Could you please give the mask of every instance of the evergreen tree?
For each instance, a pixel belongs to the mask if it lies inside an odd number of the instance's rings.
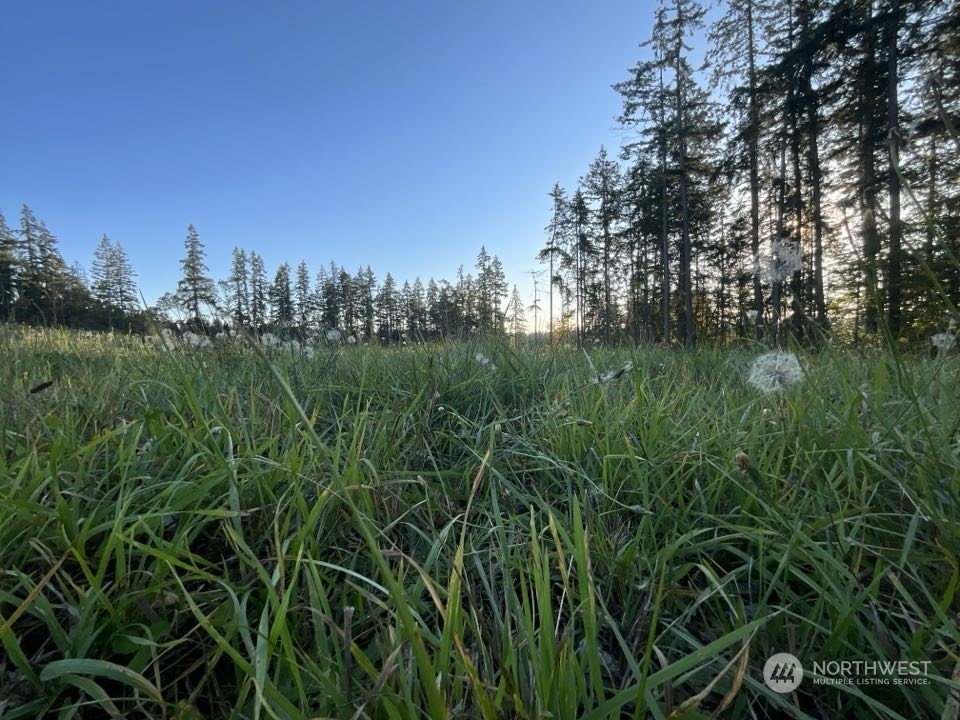
[[[266,271],[262,258],[255,252],[251,252],[249,256],[250,294],[250,321],[254,330],[258,332],[262,330],[268,319],[267,311],[268,293]]]
[[[231,319],[235,327],[240,328],[246,327],[250,321],[251,314],[250,309],[250,271],[248,257],[244,250],[235,246],[232,251],[231,270],[225,285],[225,298],[230,309]]]
[[[554,309],[554,286],[562,286],[563,280],[557,273],[564,257],[568,241],[570,227],[568,209],[568,200],[565,192],[559,183],[555,184],[549,195],[552,202],[552,214],[550,222],[546,229],[548,239],[546,245],[538,255],[539,261],[548,263],[548,284],[549,288],[548,305],[548,337],[550,344],[553,344]]]
[[[592,216],[594,222],[591,232],[596,250],[594,254],[599,265],[595,273],[599,289],[594,298],[594,305],[589,312],[595,319],[595,331],[604,342],[609,345],[619,328],[619,289],[614,282],[623,274],[615,271],[624,264],[620,251],[620,221],[622,214],[622,178],[617,164],[608,158],[605,148],[601,147],[599,155],[590,166],[583,182],[584,196],[593,203]]]
[[[297,268],[294,292],[294,311],[298,331],[301,337],[305,337],[313,314],[313,296],[310,285],[310,277],[307,262],[301,261]]]
[[[375,298],[376,278],[371,268],[367,266],[364,270],[358,270],[354,282],[357,294],[358,312],[358,322],[366,339],[374,337],[376,314],[376,305]]]
[[[207,274],[208,268],[205,262],[205,250],[193,225],[188,226],[185,242],[185,256],[181,263],[182,277],[178,282],[175,297],[178,304],[189,314],[193,328],[202,329],[201,305],[206,305],[215,308],[217,304],[216,292],[213,281]]]
[[[289,263],[283,262],[278,268],[275,274],[274,279],[268,291],[268,295],[271,307],[271,319],[276,328],[283,330],[289,330],[293,323],[294,311],[291,289],[291,276]]]
[[[19,265],[18,253],[19,245],[16,237],[7,225],[2,213],[0,213],[0,321],[15,322],[15,308],[17,300],[17,280]]]
[[[375,304],[377,316],[377,333],[380,343],[387,344],[399,341],[400,331],[400,316],[399,299],[395,282],[391,274],[387,273],[377,293]]]
[[[509,303],[507,307],[506,320],[509,331],[515,343],[519,345],[526,331],[526,322],[524,304],[516,285],[514,285]]]
[[[414,282],[409,293],[406,297],[407,319],[407,330],[412,339],[422,340],[426,338],[428,333],[428,321],[426,291],[419,277]]]
[[[107,327],[114,328],[114,319],[124,321],[127,317],[136,311],[138,294],[133,271],[125,252],[119,242],[113,242],[104,234],[95,250],[91,270],[92,280],[90,290],[94,300],[105,314]]]
[[[38,220],[25,204],[21,211],[20,236],[19,240],[21,269],[17,281],[17,317],[31,324],[54,325],[58,324],[58,310],[62,305],[65,292],[72,279],[68,278],[67,267],[59,251],[57,241],[42,220]]]
[[[331,261],[329,271],[324,280],[322,289],[323,303],[323,309],[321,320],[325,329],[341,329],[341,315],[342,295],[339,282],[342,274],[336,265]]]
[[[760,195],[759,148],[761,129],[761,91],[758,69],[761,57],[760,30],[770,11],[769,4],[760,0],[727,0],[727,13],[714,24],[709,36],[713,43],[710,56],[715,71],[714,80],[721,88],[732,83],[731,104],[735,114],[735,136],[731,139],[733,172],[738,174],[742,169],[741,152],[745,152],[748,177],[749,215],[749,244],[751,257],[760,257]],[[762,331],[763,298],[760,275],[756,272],[752,276],[753,299],[752,304],[754,337],[759,341]]]

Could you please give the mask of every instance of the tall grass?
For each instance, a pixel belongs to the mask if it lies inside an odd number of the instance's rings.
[[[6,717],[306,718],[523,717],[957,717],[947,697],[959,689],[960,460],[957,358],[897,357],[882,353],[829,350],[805,359],[808,377],[783,396],[763,397],[744,382],[748,351],[516,351],[503,346],[444,345],[404,348],[333,347],[313,357],[255,350],[242,342],[168,352],[131,339],[2,328],[6,364],[0,371],[0,715]],[[793,694],[777,695],[761,679],[764,660],[778,651],[796,654],[810,677],[813,661],[930,660],[927,685],[828,685],[806,680]]]

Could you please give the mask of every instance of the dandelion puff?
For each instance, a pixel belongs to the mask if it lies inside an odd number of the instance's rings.
[[[476,362],[485,368],[491,370],[497,370],[496,365],[494,365],[490,359],[486,357],[483,353],[477,352],[475,355]]]
[[[951,350],[956,343],[956,337],[953,333],[947,332],[943,332],[935,334],[931,337],[931,341],[938,352],[945,353]]]
[[[279,338],[273,334],[268,332],[269,333],[264,333],[261,337],[261,342],[264,346],[269,347],[273,347],[279,344]]]
[[[756,321],[759,313],[755,310],[750,310],[745,313],[748,320],[752,322]]]
[[[776,241],[771,244],[771,253],[757,262],[758,270],[767,282],[780,282],[790,277],[796,272],[802,269],[803,262],[799,247],[796,243]]]
[[[765,394],[780,394],[804,377],[804,372],[795,354],[781,351],[772,351],[764,354],[756,358],[751,365],[748,382]]]
[[[351,335],[347,338],[347,342],[350,344],[354,344],[358,341],[355,335]]]

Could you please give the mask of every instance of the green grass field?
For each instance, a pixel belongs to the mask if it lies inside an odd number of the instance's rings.
[[[959,717],[954,693],[960,689],[960,412],[960,357],[894,356],[876,351],[832,350],[800,355],[806,376],[783,394],[763,395],[746,381],[758,349],[521,351],[494,344],[322,349],[313,358],[234,342],[168,351],[126,338],[0,327],[0,716],[7,718],[442,718]],[[843,685],[818,683],[813,663],[898,660],[924,662],[922,676]],[[794,693],[776,694],[762,680],[764,661],[779,651],[799,657],[806,675]]]

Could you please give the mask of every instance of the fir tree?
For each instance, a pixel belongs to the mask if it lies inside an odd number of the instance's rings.
[[[201,305],[216,307],[217,301],[215,287],[213,281],[207,274],[208,268],[205,262],[205,250],[193,225],[188,226],[185,242],[185,256],[181,263],[182,277],[178,282],[175,297],[177,303],[189,314],[192,325],[199,331],[202,325]]]

